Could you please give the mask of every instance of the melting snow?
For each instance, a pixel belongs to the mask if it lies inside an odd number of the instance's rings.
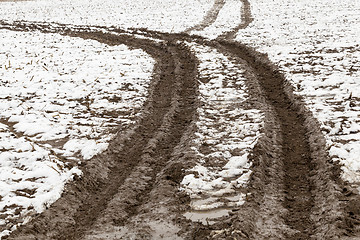
[[[95,41],[62,36],[58,34],[44,34],[37,32],[17,32],[0,30],[1,39],[0,46],[0,202],[0,229],[5,230],[2,234],[7,233],[27,216],[40,211],[60,197],[64,184],[72,178],[74,174],[81,175],[80,170],[75,166],[80,162],[91,158],[98,153],[106,149],[109,141],[119,129],[127,127],[134,122],[145,99],[155,60],[141,50],[130,50],[126,45],[108,46]]]
[[[181,184],[184,191],[190,194],[193,200],[191,205],[194,210],[207,210],[220,207],[227,207],[238,206],[244,203],[245,195],[236,191],[246,185],[251,173],[251,163],[248,159],[248,154],[254,146],[259,138],[262,125],[262,115],[259,110],[246,108],[246,102],[248,96],[245,84],[244,71],[230,59],[214,49],[191,43],[187,43],[195,53],[200,62],[199,69],[201,83],[199,87],[201,106],[198,110],[199,119],[197,123],[197,129],[196,136],[193,142],[193,150],[198,154],[198,163],[194,168],[189,170],[189,174],[185,176]],[[199,198],[203,200],[198,202]]]
[[[255,21],[246,29],[239,31],[236,40],[243,42],[255,47],[260,51],[267,53],[272,61],[278,64],[280,68],[295,87],[296,93],[303,96],[309,108],[320,122],[327,141],[329,153],[334,161],[340,161],[343,165],[343,178],[360,187],[360,166],[359,162],[360,150],[360,47],[359,43],[360,33],[360,28],[356,27],[360,20],[360,2],[351,0],[337,1],[307,0],[300,1],[290,0],[278,0],[274,1],[258,0],[251,1]]]

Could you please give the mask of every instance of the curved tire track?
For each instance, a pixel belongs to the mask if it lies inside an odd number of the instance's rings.
[[[160,177],[169,180],[167,193],[172,194],[182,177],[181,167],[185,164],[175,160],[183,158],[176,149],[184,148],[187,137],[184,133],[191,134],[191,122],[195,115],[196,105],[196,60],[189,51],[173,41],[177,40],[196,41],[197,43],[213,47],[247,65],[248,84],[253,102],[266,113],[264,135],[259,141],[252,154],[253,172],[249,185],[249,194],[248,201],[236,214],[220,223],[210,226],[202,226],[191,222],[183,228],[183,235],[193,239],[224,239],[230,236],[240,239],[338,239],[346,234],[352,235],[359,216],[359,198],[348,192],[348,187],[340,179],[340,168],[330,161],[325,149],[325,140],[317,122],[300,97],[294,95],[291,86],[280,71],[271,63],[267,57],[244,45],[230,42],[238,30],[247,27],[252,21],[249,1],[243,0],[243,21],[237,27],[222,35],[215,42],[184,34],[169,34],[151,31],[133,29],[133,34],[167,41],[165,45],[128,36],[117,37],[111,34],[97,33],[81,33],[82,37],[93,39],[110,44],[125,44],[143,48],[158,60],[156,79],[151,87],[151,94],[145,109],[145,116],[139,120],[139,125],[125,136],[119,136],[110,147],[107,153],[89,163],[84,169],[84,179],[75,182],[55,206],[13,236],[17,239],[32,239],[29,237],[68,239],[78,238],[87,235],[88,239],[99,237],[104,228],[100,227],[98,232],[89,232],[90,228],[104,223],[119,226],[129,226],[129,219],[145,215],[138,211],[142,205],[154,206],[162,201],[154,198],[161,188]],[[184,205],[180,196],[176,196],[177,201],[168,204],[171,208],[176,203]],[[165,86],[174,79],[176,80],[170,91]],[[64,237],[60,233],[65,229],[74,229]],[[103,221],[98,222],[100,213],[106,213]],[[77,207],[60,208],[74,202]],[[136,163],[127,161],[127,156],[132,156]],[[82,213],[90,209],[94,209],[88,215]],[[129,196],[124,198],[132,201],[125,202],[122,193]],[[133,181],[138,176],[146,176],[142,179]],[[120,209],[118,213],[110,209]],[[210,18],[213,23],[217,18]],[[169,93],[173,98],[166,98]],[[151,237],[145,233],[144,238]],[[105,190],[100,190],[108,184]]]
[[[320,125],[313,115],[306,107],[304,100],[300,97],[295,95],[291,85],[277,67],[273,65],[266,55],[244,45],[231,42],[235,32],[230,32],[214,41],[210,41],[197,37],[180,34],[176,36],[181,39],[211,46],[247,64],[248,68],[248,82],[252,97],[257,99],[259,106],[266,114],[264,137],[260,139],[252,154],[253,170],[253,175],[249,184],[250,197],[239,215],[226,221],[226,225],[235,237],[255,239],[336,239],[353,233],[357,227],[360,214],[357,209],[359,205],[359,197],[353,194],[347,183],[342,182],[340,175],[340,166],[332,162],[326,151],[326,142],[323,134],[320,129]],[[194,228],[192,238],[196,235],[207,236],[211,234],[212,230],[224,230],[224,223],[217,226]],[[150,36],[167,39],[170,35],[153,31],[149,31]],[[246,24],[239,24],[240,28],[247,27],[249,20]],[[216,234],[216,238],[222,237]],[[225,235],[230,233],[225,231]]]
[[[138,206],[145,202],[149,192],[154,188],[156,176],[166,165],[184,133],[192,121],[196,110],[197,100],[196,61],[188,49],[182,45],[169,41],[164,44],[124,35],[120,36],[101,32],[73,32],[65,29],[64,34],[95,40],[108,44],[125,44],[131,47],[141,48],[150,54],[157,60],[154,77],[142,116],[135,128],[130,130],[125,134],[119,134],[105,153],[98,156],[82,166],[83,178],[76,181],[68,186],[62,197],[47,210],[11,236],[10,239],[81,239],[103,213],[108,214],[108,219],[117,225],[124,225],[128,218],[137,214]],[[167,177],[171,180],[176,181],[181,178],[181,167],[176,171],[169,172]],[[127,194],[117,198],[118,192]],[[137,175],[139,168],[142,173]],[[42,28],[38,24],[37,29]],[[48,29],[42,29],[45,33]],[[19,30],[23,27],[18,25]],[[115,212],[110,210],[116,208]]]

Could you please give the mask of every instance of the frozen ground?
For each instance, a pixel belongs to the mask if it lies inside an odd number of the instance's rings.
[[[142,105],[153,66],[153,60],[143,52],[138,50],[130,50],[125,46],[110,47],[96,42],[60,36],[56,34],[20,33],[1,31],[0,54],[1,101],[0,130],[0,220],[1,234],[5,235],[18,224],[22,223],[26,215],[41,211],[57,199],[61,194],[64,184],[76,174],[82,174],[76,167],[79,162],[90,158],[107,147],[109,141],[118,128],[127,127],[137,116],[137,110]],[[49,22],[80,25],[116,26],[121,28],[140,27],[165,31],[182,31],[200,21],[213,2],[204,0],[189,2],[184,0],[180,1],[161,0],[151,1],[94,1],[1,1],[0,19],[7,22],[20,21]]]
[[[262,52],[268,53],[271,60],[276,63],[295,87],[296,92],[305,98],[307,105],[322,124],[322,130],[325,134],[330,155],[336,161],[340,161],[343,165],[343,178],[359,186],[360,182],[360,165],[359,161],[360,151],[360,46],[359,42],[360,34],[360,28],[356,27],[360,20],[360,2],[348,0],[338,1],[306,0],[302,1],[288,0],[267,1],[263,0],[252,0],[251,4],[254,21],[247,29],[239,31],[236,40],[255,47]]]
[[[153,68],[154,60],[142,50],[131,50],[124,46],[107,46],[96,41],[67,37],[57,34],[42,34],[38,32],[25,33],[0,30],[1,39],[0,46],[0,194],[0,226],[8,228],[17,223],[18,217],[41,211],[59,197],[65,183],[75,174],[82,174],[76,167],[79,162],[89,159],[99,152],[106,149],[110,140],[117,131],[133,123],[138,116],[138,111],[144,101]]]
[[[51,22],[80,25],[89,25],[116,26],[122,28],[146,28],[156,30],[171,32],[179,32],[201,21],[205,13],[213,4],[213,0],[197,0],[193,1],[183,0],[154,0],[150,1],[146,0],[139,0],[135,1],[131,0],[112,1],[92,0],[88,1],[80,0],[64,0],[60,1],[42,0],[34,0],[36,1],[12,2],[2,2],[0,9],[0,18],[11,22],[21,20],[41,22]]]
[[[248,155],[258,140],[262,123],[262,115],[259,110],[248,108],[246,102],[248,98],[247,90],[245,86],[244,70],[230,59],[214,49],[195,44],[189,44],[199,60],[200,84],[199,88],[201,106],[198,110],[198,117],[196,136],[193,142],[193,150],[197,153],[198,163],[182,181],[182,187],[192,198],[191,206],[194,211],[241,206],[245,200],[245,194],[240,190],[245,187],[251,173],[250,167],[252,163],[248,160]],[[196,215],[196,211],[188,215]]]
[[[142,104],[154,62],[142,51],[129,49],[125,46],[110,47],[97,42],[65,37],[55,34],[0,32],[0,75],[1,81],[0,90],[0,228],[12,226],[22,222],[18,216],[41,210],[60,196],[64,184],[75,174],[81,174],[74,165],[105,149],[116,127],[127,126],[138,116],[136,111]],[[321,123],[325,134],[330,156],[344,164],[343,178],[360,186],[360,165],[358,161],[360,154],[360,46],[358,42],[360,31],[356,26],[360,19],[360,1],[284,0],[269,1],[261,0],[250,0],[255,21],[247,28],[238,32],[236,40],[247,44],[269,54],[270,59],[276,63],[294,85],[297,93],[305,97],[308,106]],[[183,180],[181,187],[193,197],[192,210],[205,210],[242,205],[245,196],[240,189],[245,186],[250,173],[247,155],[258,139],[261,127],[261,112],[242,107],[247,97],[242,70],[227,57],[209,48],[191,44],[200,61],[200,101],[204,104],[198,110],[199,119],[193,149],[197,151],[198,163]],[[157,0],[153,1],[67,1],[49,1],[0,2],[0,19],[10,22],[19,20],[108,26],[113,25],[122,28],[138,27],[171,32],[180,32],[199,22],[214,2],[209,0],[186,1]],[[239,24],[241,1],[228,0],[214,24],[200,31],[190,33],[214,38]]]

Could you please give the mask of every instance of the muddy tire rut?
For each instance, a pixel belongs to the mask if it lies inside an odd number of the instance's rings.
[[[289,98],[286,93],[284,88],[285,80],[280,74],[264,64],[257,63],[256,59],[252,59],[247,57],[241,57],[245,58],[250,67],[255,73],[262,92],[265,97],[265,104],[267,104],[270,111],[270,119],[274,119],[273,126],[276,131],[269,134],[276,136],[272,147],[274,151],[266,151],[260,147],[253,152],[255,158],[262,159],[265,163],[259,163],[266,168],[272,168],[273,162],[279,172],[282,172],[276,174],[274,170],[264,175],[263,177],[272,179],[270,182],[263,179],[266,184],[264,187],[268,184],[278,184],[277,189],[275,188],[276,193],[270,193],[269,196],[275,196],[277,202],[273,203],[275,208],[281,212],[278,222],[267,219],[261,219],[261,224],[268,223],[270,226],[262,226],[269,231],[264,235],[273,238],[296,239],[310,239],[314,229],[310,216],[314,202],[314,197],[312,192],[315,188],[314,184],[310,178],[311,172],[315,164],[311,158],[310,153],[309,141],[306,135],[306,131],[304,121],[304,116],[301,115],[295,105]],[[275,226],[279,230],[271,232],[271,225]],[[272,142],[264,142],[264,147]],[[263,196],[263,200],[268,201],[267,196]],[[278,175],[277,179],[274,179],[273,174]],[[261,235],[256,237],[262,237],[263,234],[259,228]],[[272,208],[269,204],[266,208]],[[244,52],[237,55],[244,55]],[[265,172],[270,170],[263,169]],[[267,138],[273,137],[268,135]]]
[[[82,33],[66,32],[67,35],[81,37],[85,39],[92,39],[109,44],[126,44],[131,47],[140,47],[150,54],[157,61],[148,97],[141,116],[136,125],[125,134],[120,134],[111,144],[108,150],[82,167],[84,173],[82,178],[71,184],[59,200],[48,210],[43,213],[34,221],[26,226],[13,237],[17,239],[82,239],[99,218],[103,224],[108,221],[110,225],[121,226],[126,224],[127,220],[138,213],[138,207],[147,201],[148,195],[154,187],[156,176],[167,164],[171,156],[194,117],[197,105],[197,63],[195,58],[189,50],[183,45],[170,42],[160,43],[123,36],[117,36],[113,34],[95,33]],[[182,177],[182,169],[178,167],[177,171],[169,171],[165,178],[178,184]]]
[[[193,30],[202,29],[214,22],[225,1],[217,1],[203,22],[185,33],[177,34],[164,33],[142,29],[131,29],[127,31],[98,27],[97,31],[79,27],[75,30],[59,25],[50,29],[46,24],[20,23],[11,26],[1,23],[3,28],[20,31],[39,30],[45,32],[58,32],[62,34],[94,40],[111,45],[124,44],[130,47],[143,49],[155,59],[156,63],[148,96],[137,123],[125,132],[119,133],[111,143],[107,151],[95,157],[80,167],[84,175],[68,185],[61,198],[27,224],[12,233],[8,239],[230,239],[340,239],[354,235],[360,218],[359,199],[340,178],[340,167],[330,161],[326,151],[325,140],[318,123],[299,96],[294,96],[292,87],[278,68],[271,63],[267,56],[232,40],[238,30],[247,27],[252,21],[249,1],[243,0],[243,21],[234,29],[221,35],[217,40],[210,40],[188,34]],[[245,68],[246,84],[249,91],[251,104],[265,113],[264,126],[261,137],[250,155],[253,173],[248,184],[246,203],[231,213],[229,217],[221,218],[210,226],[184,219],[183,213],[189,208],[189,198],[178,190],[186,170],[195,165],[193,153],[189,145],[194,133],[198,104],[198,63],[195,55],[185,46],[184,41],[193,42],[216,49]]]
[[[247,77],[247,83],[251,96],[258,108],[266,113],[264,134],[255,147],[251,157],[254,164],[252,177],[249,184],[249,193],[248,201],[238,213],[227,219],[221,219],[217,225],[196,227],[192,228],[192,234],[187,238],[204,239],[222,239],[230,236],[241,239],[338,239],[345,235],[352,235],[357,224],[358,215],[348,209],[354,209],[359,203],[359,197],[350,192],[348,196],[343,195],[351,189],[340,178],[340,166],[332,162],[326,152],[325,140],[319,124],[312,114],[306,107],[301,97],[295,96],[291,85],[277,67],[273,65],[266,55],[261,54],[246,46],[221,37],[213,42],[197,36],[189,36],[185,34],[177,34],[178,38],[184,41],[194,41],[200,44],[212,47],[246,65]],[[149,31],[151,37],[167,39],[173,35]]]

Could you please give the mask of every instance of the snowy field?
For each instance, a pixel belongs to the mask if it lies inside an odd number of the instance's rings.
[[[23,217],[42,210],[59,197],[65,183],[76,174],[81,174],[76,165],[81,161],[85,161],[106,148],[109,141],[118,129],[133,123],[144,100],[155,61],[142,51],[129,49],[125,46],[109,46],[93,41],[67,37],[56,34],[23,33],[0,30],[0,232],[0,236],[7,234],[11,227],[21,223]],[[343,178],[360,186],[360,94],[360,28],[356,27],[360,19],[360,2],[351,0],[301,0],[250,0],[254,20],[247,29],[239,31],[235,40],[253,46],[261,52],[267,53],[272,61],[278,65],[295,87],[296,92],[305,98],[309,108],[320,121],[326,138],[329,153],[334,160],[343,163]],[[253,109],[243,109],[242,104],[247,96],[242,80],[242,70],[226,56],[208,48],[188,43],[200,60],[200,101],[204,104],[198,110],[199,119],[193,149],[197,153],[198,165],[183,179],[182,188],[193,197],[192,210],[206,210],[218,207],[224,208],[243,204],[244,195],[239,193],[246,183],[251,172],[247,156],[260,135],[262,113]],[[200,22],[205,14],[212,6],[213,0],[98,1],[69,0],[59,1],[42,0],[38,1],[0,2],[0,19],[7,22],[18,21],[53,22],[66,24],[112,26],[123,28],[145,28],[169,32],[180,32]],[[227,0],[215,23],[201,31],[194,31],[190,33],[215,38],[240,23],[241,1]],[[199,196],[198,192],[205,192],[204,196]],[[220,73],[230,69],[225,75]]]
[[[274,1],[258,0],[252,0],[251,3],[254,20],[249,27],[238,32],[236,40],[257,48],[261,52],[268,53],[271,60],[278,65],[295,87],[296,93],[304,97],[309,108],[322,125],[322,130],[326,137],[329,153],[334,161],[340,161],[343,165],[343,178],[351,182],[359,189],[360,183],[360,47],[359,41],[360,30],[357,26],[360,20],[360,2],[349,0],[336,1],[308,0],[297,1],[293,0],[278,0]]]
[[[140,50],[130,50],[125,46],[107,46],[98,42],[66,37],[57,34],[23,33],[1,30],[0,53],[0,110],[0,237],[6,235],[18,225],[28,220],[33,213],[42,211],[59,197],[65,184],[76,174],[82,174],[76,166],[81,162],[106,149],[109,141],[118,130],[126,127],[135,120],[146,95],[146,91],[153,68],[154,60]],[[58,23],[76,25],[89,25],[114,26],[122,28],[139,27],[165,31],[182,31],[200,21],[206,12],[212,5],[212,1],[198,0],[190,4],[184,0],[175,2],[170,0],[144,1],[82,1],[0,1],[0,20],[10,23],[14,21],[26,21]]]
[[[192,1],[184,0],[134,0],[123,0],[119,1],[99,0],[64,0],[60,1],[44,0],[33,1],[9,2],[0,2],[0,18],[10,22],[17,21],[52,22],[67,24],[82,25],[111,26],[115,26],[124,29],[131,28],[145,28],[169,32],[179,32],[191,27],[202,20],[203,16],[206,12],[213,5],[213,0],[196,0]]]
[[[96,41],[62,36],[58,34],[44,34],[37,32],[22,33],[4,30],[0,30],[1,41],[0,47],[0,196],[0,226],[8,228],[17,221],[18,217],[42,211],[59,197],[66,182],[72,178],[74,174],[82,174],[76,167],[81,161],[85,161],[107,148],[108,143],[118,130],[128,126],[136,120],[147,93],[147,89],[153,69],[154,61],[150,56],[141,50],[130,50],[126,45],[114,46],[107,46]]]

